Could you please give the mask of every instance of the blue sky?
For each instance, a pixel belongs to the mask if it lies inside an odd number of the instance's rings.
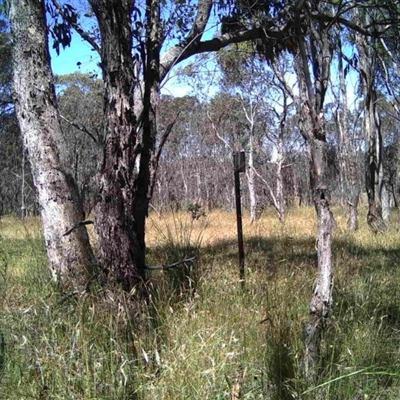
[[[76,72],[87,73],[98,73],[101,78],[101,72],[98,66],[100,59],[96,51],[92,51],[90,45],[81,39],[81,38],[75,31],[72,36],[72,41],[70,46],[63,49],[61,46],[59,56],[52,47],[52,38],[49,42],[52,69],[54,74],[59,75],[63,75]],[[191,87],[187,85],[178,82],[177,77],[174,78],[172,73],[170,78],[163,87],[161,93],[171,95],[178,97],[186,95],[191,91]]]
[[[72,38],[71,46],[64,48],[60,47],[60,54],[58,55],[52,47],[52,40],[50,37],[49,46],[50,48],[51,62],[53,73],[57,75],[62,75],[76,72],[89,73],[96,72],[101,73],[97,65],[100,60],[98,55],[95,51],[91,51],[91,46],[85,42],[74,31]],[[78,67],[78,62],[82,64]]]

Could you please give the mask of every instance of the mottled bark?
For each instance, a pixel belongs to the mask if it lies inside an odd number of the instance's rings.
[[[320,344],[321,335],[327,321],[332,304],[332,296],[334,265],[333,258],[333,239],[334,219],[330,209],[330,197],[329,184],[326,178],[327,163],[326,158],[327,145],[324,137],[319,139],[309,136],[308,141],[310,161],[310,180],[314,204],[317,216],[317,250],[318,260],[317,281],[310,304],[310,320],[305,324],[304,331],[304,338],[306,350],[304,362],[306,375],[312,383],[316,379],[319,362]]]
[[[382,217],[385,224],[387,226],[389,222],[391,212],[390,201],[389,191],[388,191],[386,186],[386,182],[384,181],[382,185],[381,192],[382,213]]]
[[[347,228],[351,231],[359,230],[358,229],[359,226],[358,221],[358,211],[359,195],[358,191],[353,191],[350,193],[349,206],[349,216],[347,222]]]
[[[146,279],[145,250],[145,224],[158,160],[155,154],[156,120],[159,85],[159,35],[161,30],[159,24],[159,2],[148,0],[146,10],[146,53],[143,60],[143,86],[136,74],[133,59],[131,16],[133,2],[126,0],[91,0],[90,2],[99,24],[101,37],[101,65],[105,84],[104,109],[106,138],[102,165],[98,174],[99,192],[95,210],[99,252],[101,263],[108,272],[109,282],[121,286],[128,291],[135,287],[144,288],[142,284]],[[140,89],[144,91],[139,105],[135,95]]]
[[[324,102],[328,86],[332,55],[327,24],[317,24],[309,18],[308,27],[310,34],[306,40],[300,28],[300,21],[297,37],[299,49],[299,55],[295,66],[299,82],[300,92],[300,100],[297,104],[298,110],[301,117],[301,131],[308,145],[310,168],[310,185],[317,216],[317,248],[318,264],[317,281],[310,304],[310,317],[304,328],[305,355],[304,360],[305,373],[308,379],[313,384],[316,380],[318,371],[321,335],[327,321],[332,304],[332,293],[334,265],[332,247],[332,239],[334,224],[334,219],[330,209],[330,198],[329,181],[327,177],[327,146],[325,129]],[[320,12],[321,5],[317,2],[309,2],[306,11],[307,16]]]
[[[145,278],[144,238],[140,236],[143,217],[137,220],[137,203],[138,171],[136,167],[143,149],[138,136],[138,123],[134,110],[133,93],[138,80],[133,67],[132,56],[131,1],[101,0],[92,0],[90,3],[98,20],[101,38],[101,63],[105,88],[104,96],[105,136],[103,159],[98,175],[99,190],[95,210],[95,225],[97,236],[100,262],[107,272],[109,283],[119,285],[128,292]]]
[[[320,344],[321,334],[328,318],[332,302],[333,272],[333,249],[332,251],[333,237],[334,219],[330,209],[330,197],[327,182],[324,176],[326,168],[325,152],[327,147],[325,141],[311,139],[309,142],[309,148],[311,163],[311,183],[313,195],[313,200],[317,215],[317,242],[318,268],[317,281],[310,304],[310,318],[305,327],[305,344],[306,352],[305,361],[306,375],[313,381],[315,380],[319,361]]]
[[[71,174],[61,160],[66,144],[61,130],[48,50],[47,31],[44,1],[34,0],[12,0],[11,5],[10,16],[14,46],[13,48],[14,94],[16,110],[25,146],[27,150],[39,204],[43,225],[45,243],[50,267],[53,278],[63,284],[80,288],[86,286],[96,272],[96,263],[91,249],[87,232],[84,225],[79,225],[85,218],[77,187]],[[76,226],[69,234],[65,233]]]

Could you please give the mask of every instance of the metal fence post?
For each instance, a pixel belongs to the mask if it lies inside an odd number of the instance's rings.
[[[243,240],[242,216],[241,203],[240,176],[240,172],[245,172],[245,152],[243,151],[233,153],[234,174],[235,188],[236,211],[237,223],[238,245],[238,257],[239,267],[240,281],[243,289],[245,285],[244,245]]]

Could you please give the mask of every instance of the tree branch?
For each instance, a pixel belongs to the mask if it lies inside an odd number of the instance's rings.
[[[98,142],[97,138],[84,126],[75,122],[73,122],[69,120],[61,114],[59,112],[59,117],[64,121],[66,122],[75,128],[85,133],[96,143]]]
[[[218,132],[217,126],[214,123],[210,114],[208,110],[206,114],[217,137],[217,138],[221,140],[227,148],[231,151],[233,151],[233,150],[228,141],[221,136]],[[225,115],[225,113],[222,113],[219,118],[218,121],[218,126]]]
[[[190,263],[193,263],[196,257],[194,256],[195,257],[187,258],[172,264],[160,266],[146,266],[145,268],[148,270],[166,270],[178,267],[179,266]]]
[[[194,55],[209,52],[215,52],[233,43],[239,43],[259,38],[279,38],[286,27],[274,30],[267,30],[260,28],[256,28],[230,33],[226,33],[212,39],[201,42],[195,41],[183,46],[182,44],[173,47],[162,56],[161,60],[160,75],[162,79],[164,78],[172,67],[182,61],[185,60]]]
[[[81,37],[84,40],[92,46],[95,51],[97,51],[100,55],[101,49],[96,42],[95,39],[92,37],[76,22],[71,21],[65,14],[62,8],[58,2],[57,0],[52,0],[52,2],[56,9],[59,13],[75,30]]]
[[[63,234],[63,236],[67,236],[73,232],[75,230],[82,226],[88,225],[90,224],[94,224],[94,222],[90,220],[86,220],[78,223],[74,226],[68,230]]]
[[[277,200],[270,185],[268,183],[258,172],[254,167],[251,167],[256,176],[265,184],[269,192],[272,199],[273,205],[276,210],[278,213],[278,215],[281,211],[278,205]]]
[[[173,127],[178,119],[180,114],[180,112],[179,111],[176,117],[167,127],[160,141],[155,158],[153,159],[152,166],[154,173],[151,180],[150,187],[150,198],[152,198],[155,184],[156,182],[156,172],[158,169],[159,160],[161,156],[162,150],[173,128]]]

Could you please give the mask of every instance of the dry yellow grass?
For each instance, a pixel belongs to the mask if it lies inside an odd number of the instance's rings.
[[[176,239],[180,239],[186,233],[181,231],[183,230],[191,236],[192,240],[196,241],[201,238],[201,247],[209,246],[224,241],[233,241],[237,240],[237,225],[235,212],[216,210],[207,214],[207,216],[193,221],[188,212],[182,212],[166,213],[159,215],[155,213],[151,213],[147,225],[147,243],[149,247],[160,245],[169,234]],[[261,218],[254,223],[250,223],[250,218],[248,213],[244,213],[243,218],[243,234],[246,238],[279,236],[286,235],[294,238],[299,237],[305,237],[315,235],[315,214],[313,208],[304,208],[296,212],[289,213],[283,226],[276,217],[275,213],[271,210],[262,214]]]
[[[22,221],[19,218],[8,216],[0,218],[0,233],[2,237],[9,239],[25,240],[27,237],[32,238],[39,237],[41,234],[42,225],[39,217],[28,217]]]

